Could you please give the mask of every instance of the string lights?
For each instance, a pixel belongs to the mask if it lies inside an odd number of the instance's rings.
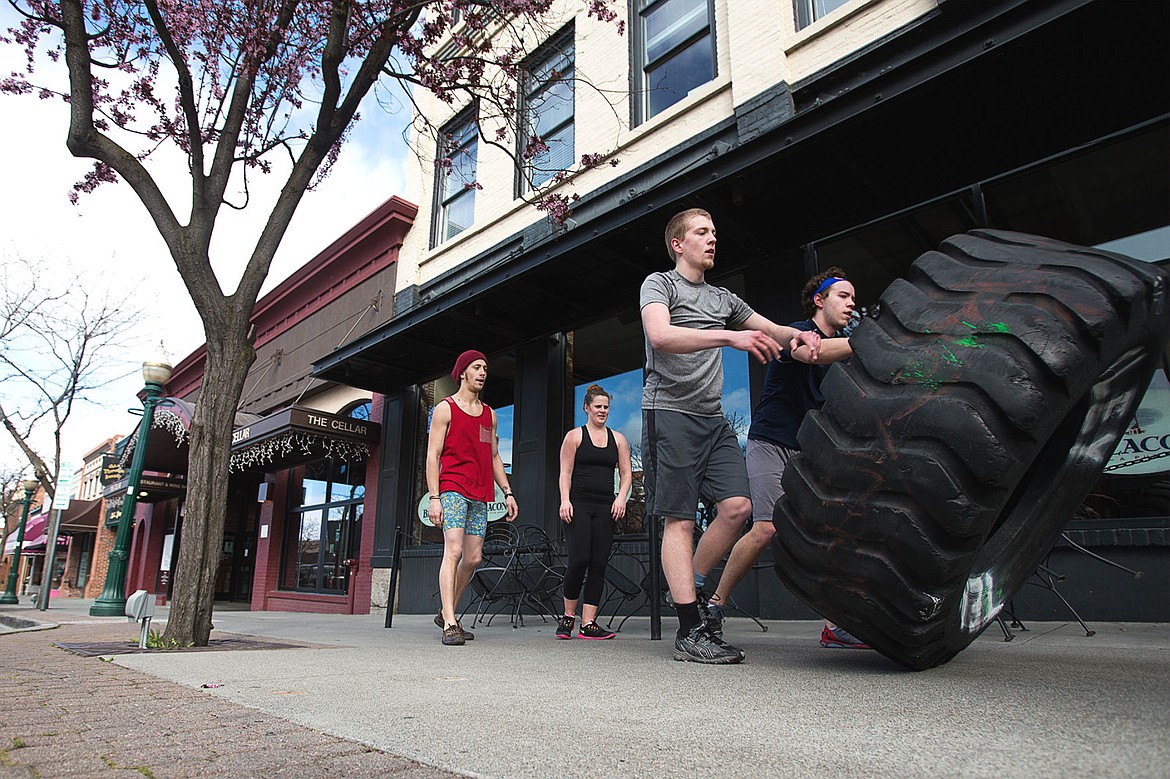
[[[176,448],[180,446],[187,441],[189,434],[187,424],[181,416],[175,412],[164,407],[156,409],[150,429],[162,429],[171,433],[175,439]],[[128,468],[138,441],[138,433],[136,429],[124,449],[119,462],[119,466],[124,471]]]
[[[349,462],[363,459],[369,456],[369,445],[365,443],[339,440],[311,432],[290,431],[283,434],[261,441],[232,453],[229,460],[229,470],[233,472],[258,468],[285,458],[291,453],[296,452],[307,457],[331,456]]]

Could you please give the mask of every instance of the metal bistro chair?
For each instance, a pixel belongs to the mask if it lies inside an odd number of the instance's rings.
[[[549,616],[555,620],[560,615],[556,600],[563,585],[565,568],[550,537],[542,527],[531,524],[523,524],[516,527],[518,535],[517,546],[518,577],[525,592],[524,596],[517,605],[515,616],[522,627],[523,623],[521,608],[527,602],[546,623]]]
[[[1096,631],[1090,628],[1071,604],[1057,588],[1057,584],[1064,582],[1067,577],[1050,569],[1049,564],[1054,546],[1049,551],[1043,562],[1039,564],[1026,584],[1049,590],[1059,599],[1080,625],[1085,632],[1086,637],[1094,636]],[[1015,636],[1011,627],[1026,633],[1028,629],[1016,615],[1013,601],[1008,602],[995,618],[1004,635],[1004,641],[1012,641]],[[1136,579],[1141,579],[1145,573],[1131,569],[1087,549],[1073,541],[1065,531],[1059,537],[1074,551],[1129,574]]]
[[[513,615],[513,627],[518,605],[526,593],[518,575],[517,543],[518,534],[514,525],[504,521],[497,521],[490,524],[485,535],[483,550],[483,564],[473,573],[470,585],[474,596],[462,613],[461,619],[476,606],[475,616],[472,625],[482,622],[485,615],[489,615],[486,624],[490,626],[492,619],[505,608],[509,608]]]
[[[620,632],[626,621],[649,602],[649,596],[643,582],[649,577],[646,562],[616,544],[612,547],[606,570],[606,583],[605,596],[599,608],[599,613],[606,613],[611,603],[615,604],[607,625],[607,629],[613,629],[613,623],[618,617],[621,610],[627,603],[638,602],[619,622],[616,631]]]

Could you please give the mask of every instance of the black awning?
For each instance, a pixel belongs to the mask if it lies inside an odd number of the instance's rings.
[[[379,424],[346,416],[340,416],[312,409],[291,407],[234,429],[230,465],[232,471],[247,470],[265,471],[286,468],[310,460],[332,455],[348,462],[368,457],[370,447],[378,445],[382,429]]]
[[[558,232],[541,222],[419,289],[412,304],[386,323],[314,363],[316,377],[384,393],[445,374],[461,350],[475,347],[491,357],[525,342],[617,315],[637,317],[637,292],[647,273],[670,267],[662,232],[668,217],[678,209],[697,205],[712,212],[720,232],[714,280],[753,266],[776,272],[777,284],[803,279],[806,269],[781,264],[777,251],[815,241],[1167,115],[1170,110],[1170,47],[1166,47],[1166,6],[1158,3],[1109,4],[1070,0],[1050,3],[946,3],[905,28],[791,88],[796,114],[756,137],[745,138],[733,118],[577,202],[569,228]]]
[[[195,412],[195,404],[182,399],[169,397],[161,400],[156,407],[147,441],[147,447],[143,469],[157,473],[186,474],[188,468],[190,429]],[[129,468],[138,439],[138,429],[124,440],[118,464],[123,475]],[[234,420],[235,426],[244,425],[259,419],[258,415],[237,411]],[[116,483],[108,481],[105,462],[103,464],[103,484]],[[110,476],[116,475],[111,468]],[[123,482],[121,490],[126,490]],[[109,494],[108,488],[104,494]]]
[[[69,507],[62,512],[59,527],[60,531],[96,531],[100,514],[100,508],[101,500],[84,500],[72,499]]]

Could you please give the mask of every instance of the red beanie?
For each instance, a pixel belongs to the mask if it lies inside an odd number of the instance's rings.
[[[471,363],[478,359],[486,361],[486,357],[480,352],[476,350],[468,350],[460,354],[456,361],[451,374],[452,378],[459,383],[461,375]]]

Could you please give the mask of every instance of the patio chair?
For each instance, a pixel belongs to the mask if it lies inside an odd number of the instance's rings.
[[[613,623],[627,603],[638,602],[619,622],[615,632],[619,632],[626,621],[649,602],[649,597],[642,583],[647,576],[647,565],[643,560],[618,545],[613,545],[606,571],[606,582],[605,595],[599,608],[599,613],[606,613],[611,603],[615,604],[606,627],[613,630]]]
[[[512,614],[514,628],[516,610],[526,591],[519,576],[519,563],[517,557],[517,545],[518,535],[514,526],[508,522],[498,521],[490,524],[485,535],[483,550],[483,563],[472,575],[470,586],[473,596],[462,614],[461,619],[476,606],[475,616],[472,625],[482,622],[486,614],[489,627],[493,618],[507,607]]]
[[[525,603],[531,605],[544,622],[547,616],[557,619],[561,610],[557,605],[564,579],[565,568],[550,537],[542,527],[531,524],[518,525],[517,555],[519,578],[525,590],[525,596],[517,607],[516,618],[523,626],[523,618],[520,609]]]
[[[1057,584],[1064,582],[1067,577],[1050,569],[1049,564],[1053,550],[1050,549],[1043,562],[1039,564],[1026,584],[1048,590],[1056,596],[1080,625],[1088,638],[1094,635],[1096,631],[1088,626],[1073,606],[1057,588]],[[1015,613],[1014,600],[1007,602],[995,619],[1004,635],[1004,641],[1011,641],[1015,638],[1012,628],[1025,632],[1029,631]],[[1065,531],[1059,537],[1074,551],[1129,574],[1136,579],[1143,578],[1144,572],[1131,569],[1081,546],[1072,540]]]

